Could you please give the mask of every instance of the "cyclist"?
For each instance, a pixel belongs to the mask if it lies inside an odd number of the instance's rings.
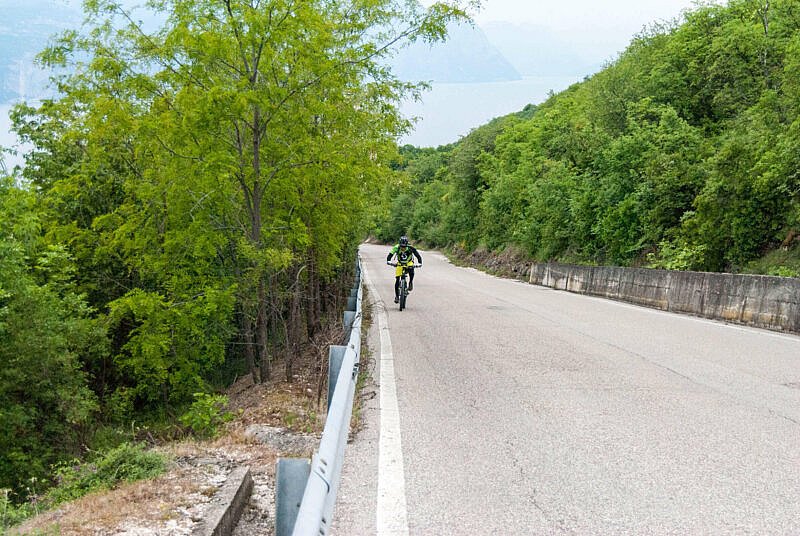
[[[400,237],[398,244],[394,245],[387,257],[386,263],[389,264],[393,256],[397,256],[397,261],[395,287],[395,303],[399,303],[399,296],[400,280],[402,273],[402,266],[411,265],[407,270],[409,277],[409,281],[408,292],[413,290],[414,271],[413,264],[413,258],[415,256],[420,266],[422,265],[422,258],[417,249],[410,245],[408,237],[404,235]]]

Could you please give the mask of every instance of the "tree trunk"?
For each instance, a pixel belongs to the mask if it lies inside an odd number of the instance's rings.
[[[311,340],[317,332],[321,329],[321,317],[319,293],[320,293],[319,280],[317,272],[315,252],[312,250],[309,255],[308,274],[308,279],[306,287],[306,309],[308,336]]]
[[[333,281],[326,283],[325,288],[326,286],[325,296],[326,312],[331,313],[331,312],[335,313],[339,311],[338,282],[338,278],[335,278]]]
[[[245,355],[254,383],[260,383],[269,377],[269,368],[265,364],[266,352],[263,346],[264,342],[263,331],[266,327],[265,304],[263,277],[259,270],[255,270],[258,280],[255,284],[256,288],[256,305],[246,307],[244,332],[246,349]],[[253,125],[251,126],[253,158],[252,162],[253,176],[252,186],[248,187],[244,173],[239,180],[245,195],[246,206],[250,220],[249,241],[257,251],[261,249],[262,207],[263,186],[261,182],[260,155],[260,111],[256,106],[253,111]],[[239,152],[243,155],[243,147],[239,146]],[[244,166],[244,161],[239,164]]]
[[[266,381],[271,378],[271,369],[270,356],[268,350],[268,307],[264,279],[259,280],[257,296],[258,300],[257,311],[256,334],[256,348],[261,380]]]
[[[260,383],[260,372],[256,366],[255,357],[255,351],[253,333],[253,324],[251,319],[245,310],[242,317],[245,361],[249,372],[250,372],[254,384]]]
[[[277,355],[279,351],[281,343],[281,335],[285,339],[286,335],[286,331],[284,318],[279,314],[280,300],[276,278],[272,277],[269,283],[271,298],[267,305],[268,307],[267,312],[269,320],[269,324],[272,328],[273,337],[268,342],[271,349],[271,355]]]
[[[297,268],[294,272],[294,276],[290,289],[289,319],[287,325],[287,351],[285,363],[285,373],[286,381],[292,382],[294,362],[298,355],[302,333],[301,306],[301,287],[299,279],[301,268]]]

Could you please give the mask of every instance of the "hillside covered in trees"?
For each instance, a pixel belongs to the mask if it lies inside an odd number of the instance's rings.
[[[652,27],[638,36],[618,58],[595,75],[542,103],[486,124],[454,144],[433,149],[403,148],[394,187],[387,193],[377,227],[380,238],[391,239],[405,232],[434,246],[457,245],[465,249],[514,250],[538,259],[595,264],[631,265],[715,271],[755,271],[798,277],[800,268],[796,237],[800,228],[800,0],[731,0],[727,6],[711,5],[694,9],[672,24]]]
[[[86,454],[114,447],[144,429],[152,437],[172,437],[213,421],[221,400],[213,395],[239,375],[250,374],[256,383],[280,375],[292,380],[296,356],[326,326],[340,321],[346,290],[351,286],[357,245],[366,234],[364,216],[370,199],[380,194],[398,137],[408,125],[396,109],[398,100],[417,89],[398,80],[385,66],[388,52],[405,42],[443,39],[447,25],[466,16],[454,2],[428,7],[391,1],[177,0],[156,1],[164,26],[149,34],[115,2],[86,1],[87,27],[66,32],[40,55],[45,67],[64,74],[58,80],[58,96],[37,106],[19,105],[13,111],[14,130],[33,148],[21,173],[0,179],[0,421],[0,486],[13,503],[44,490],[55,480],[54,469]]]

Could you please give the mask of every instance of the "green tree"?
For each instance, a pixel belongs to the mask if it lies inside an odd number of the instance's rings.
[[[73,286],[74,264],[64,248],[45,245],[41,237],[41,219],[32,194],[16,187],[11,179],[0,179],[0,362],[4,363],[0,371],[0,487],[13,489],[21,497],[25,497],[32,477],[47,485],[50,464],[78,455],[89,435],[97,406],[96,398],[89,389],[81,362],[106,351],[103,326],[91,317],[91,311]]]
[[[318,328],[325,301],[323,287],[352,265],[351,257],[362,232],[368,199],[391,174],[385,163],[395,154],[394,138],[409,125],[398,113],[397,101],[416,87],[397,80],[385,66],[385,59],[396,47],[418,39],[443,39],[447,23],[467,15],[458,2],[437,3],[428,8],[393,0],[337,1],[164,0],[149,4],[166,19],[162,27],[149,34],[115,1],[91,0],[85,4],[89,23],[87,32],[68,32],[41,56],[48,66],[72,66],[59,81],[60,97],[37,108],[19,108],[16,128],[36,147],[27,160],[26,178],[35,184],[48,211],[48,238],[54,243],[67,243],[81,267],[81,287],[107,317],[112,343],[111,359],[88,365],[110,412],[117,418],[143,411],[171,413],[201,390],[233,354],[241,355],[256,382],[271,377],[273,356],[283,348],[288,379],[300,344]]]
[[[797,146],[794,136],[783,134],[785,128],[781,123],[776,96],[771,92],[766,92],[760,103],[742,115],[733,127],[725,132],[715,155],[709,159],[709,177],[695,201],[696,210],[684,221],[684,234],[690,244],[702,245],[706,253],[703,268],[713,270],[734,270],[742,268],[748,261],[763,253],[765,249],[779,245],[784,233],[796,223],[797,192],[800,187],[793,165],[797,161],[793,151]]]
[[[726,5],[701,5],[668,23],[652,25],[635,38],[625,51],[601,71],[532,109],[490,122],[449,148],[449,158],[436,177],[446,186],[435,221],[429,197],[419,187],[406,201],[419,204],[425,222],[441,221],[447,241],[497,250],[517,246],[537,258],[613,264],[643,264],[696,269],[737,270],[776,247],[789,248],[800,229],[798,213],[800,190],[797,180],[798,153],[798,39],[800,4],[795,0],[735,0]]]

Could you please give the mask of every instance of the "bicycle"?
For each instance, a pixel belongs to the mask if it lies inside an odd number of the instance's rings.
[[[388,265],[395,267],[402,266],[401,276],[399,292],[399,310],[402,311],[405,309],[408,292],[408,270],[412,268],[421,268],[422,264],[416,264],[412,263],[402,264],[395,262],[387,262]]]

